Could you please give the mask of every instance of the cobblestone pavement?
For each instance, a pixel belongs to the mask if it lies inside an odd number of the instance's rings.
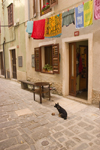
[[[31,92],[21,89],[20,83],[13,81],[0,78],[0,150],[100,150],[100,112],[99,108],[91,105],[87,105],[70,100],[56,95],[52,95],[51,101],[44,99],[42,105],[37,101],[33,101],[33,95]],[[57,102],[68,111],[68,118],[66,121],[58,116],[58,112],[54,105]],[[38,100],[39,96],[37,94],[36,99]],[[50,115],[55,112],[55,116]]]

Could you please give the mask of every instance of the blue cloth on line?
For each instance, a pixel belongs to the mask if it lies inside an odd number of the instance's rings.
[[[83,4],[75,8],[75,12],[76,22],[76,28],[80,28],[84,27],[84,15]]]
[[[33,30],[33,21],[28,21],[27,24],[26,32],[31,35]]]

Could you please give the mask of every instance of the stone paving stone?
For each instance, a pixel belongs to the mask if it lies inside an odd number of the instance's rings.
[[[2,123],[0,123],[0,128],[6,128],[17,124],[16,121],[17,120],[11,120],[13,121],[9,121]]]
[[[88,124],[82,121],[77,124],[81,127],[85,127],[89,125]]]
[[[34,144],[34,143],[33,139],[28,136],[27,134],[23,134],[22,137],[28,144]]]
[[[29,135],[33,132],[31,131],[26,127],[27,128],[23,128],[23,131],[27,134]]]
[[[79,135],[82,139],[83,139],[91,141],[91,140],[95,137],[86,132],[83,133]]]
[[[43,150],[57,150],[62,148],[62,145],[60,144],[55,140],[51,137],[46,137],[44,138],[43,138],[37,141],[36,142],[35,144],[36,150],[40,150],[38,149]]]
[[[79,126],[75,125],[76,126],[71,126],[71,127],[67,129],[69,129],[75,133],[76,134],[78,134],[82,132],[82,130]]]
[[[36,149],[34,145],[30,145],[31,150],[36,150]]]
[[[77,144],[73,141],[71,140],[67,140],[69,141],[65,142],[65,144],[64,144],[67,149],[70,149],[76,145]]]
[[[64,127],[60,125],[58,125],[53,128],[55,131],[60,131],[64,129]]]
[[[2,116],[0,119],[0,123],[3,122],[7,122],[7,118],[10,116],[6,115],[8,116]]]
[[[100,145],[100,139],[96,139],[95,141],[94,139],[95,144]]]
[[[70,121],[66,121],[66,122],[62,124],[63,126],[68,127],[73,126],[71,125],[75,124],[75,120],[68,120]]]
[[[81,143],[82,141],[80,138],[75,136],[74,138],[73,136],[73,140],[78,143]]]
[[[100,138],[100,133],[95,136],[98,138]]]
[[[60,132],[56,132],[56,133],[52,135],[56,138],[62,137],[60,136],[64,135]]]
[[[48,120],[43,120],[45,119],[39,121],[40,126],[41,125],[44,125],[49,123]]]
[[[33,130],[35,128],[39,127],[41,125],[39,123],[35,123],[35,122],[26,128],[30,129],[28,130]]]
[[[62,133],[63,133],[68,137],[70,137],[74,135],[74,133],[73,133],[66,129],[67,130],[63,130]]]
[[[15,111],[15,113],[19,116],[28,114],[32,114],[32,111],[30,109],[26,108],[27,109],[23,109]]]
[[[1,142],[0,143],[0,150],[5,150],[3,149],[13,146],[11,145],[16,145],[18,143],[16,139],[15,138],[11,138],[6,140],[5,140]]]
[[[62,149],[58,149],[61,150],[68,150],[65,148],[60,148]]]
[[[93,146],[88,148],[87,150],[100,150],[100,146],[95,145]]]
[[[16,140],[17,140],[19,144],[25,143],[25,141],[22,137],[21,135],[17,136],[16,135]]]
[[[94,135],[100,133],[100,128],[98,128],[96,127],[91,133]]]
[[[21,123],[19,124],[21,128],[23,128],[27,127],[31,125],[31,122],[23,122],[25,123]]]
[[[0,141],[7,139],[7,134],[6,133],[2,131],[1,133],[0,131]]]
[[[20,135],[24,134],[25,133],[23,129],[20,127],[17,128],[17,129]]]
[[[19,135],[19,133],[16,129],[12,129],[12,130],[7,129],[6,132],[9,137],[9,138],[14,137]]]
[[[58,138],[58,141],[61,143],[65,142],[66,138],[65,140],[65,137],[62,137]]]
[[[6,150],[25,150],[29,148],[30,147],[26,144],[18,144],[20,145],[16,145],[16,146],[5,149]]]
[[[40,128],[36,128],[32,134],[32,138],[36,141],[39,139],[46,137],[50,135],[50,131],[49,133],[48,128],[42,127]]]
[[[87,126],[85,129],[84,127],[85,130],[90,131],[94,129],[94,126],[92,125]]]
[[[100,125],[100,116],[99,118],[94,121]]]
[[[74,150],[85,150],[89,147],[88,144],[84,143],[81,144],[81,145],[73,149]],[[91,149],[90,148],[90,150],[91,150]]]

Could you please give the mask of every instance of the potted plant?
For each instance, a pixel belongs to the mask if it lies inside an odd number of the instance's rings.
[[[44,13],[45,15],[45,11],[49,9],[47,8],[51,8],[50,7],[49,3],[45,3],[47,4],[43,6],[41,11],[43,15]]]
[[[43,68],[43,72],[48,72],[53,73],[53,67],[51,65],[47,64],[45,64],[45,66]]]

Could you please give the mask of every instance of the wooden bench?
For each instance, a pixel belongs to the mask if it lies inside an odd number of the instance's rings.
[[[24,80],[19,80],[20,83],[21,81],[21,88],[24,89],[28,89],[28,85],[32,85],[33,87],[34,83],[35,82],[32,82]]]

